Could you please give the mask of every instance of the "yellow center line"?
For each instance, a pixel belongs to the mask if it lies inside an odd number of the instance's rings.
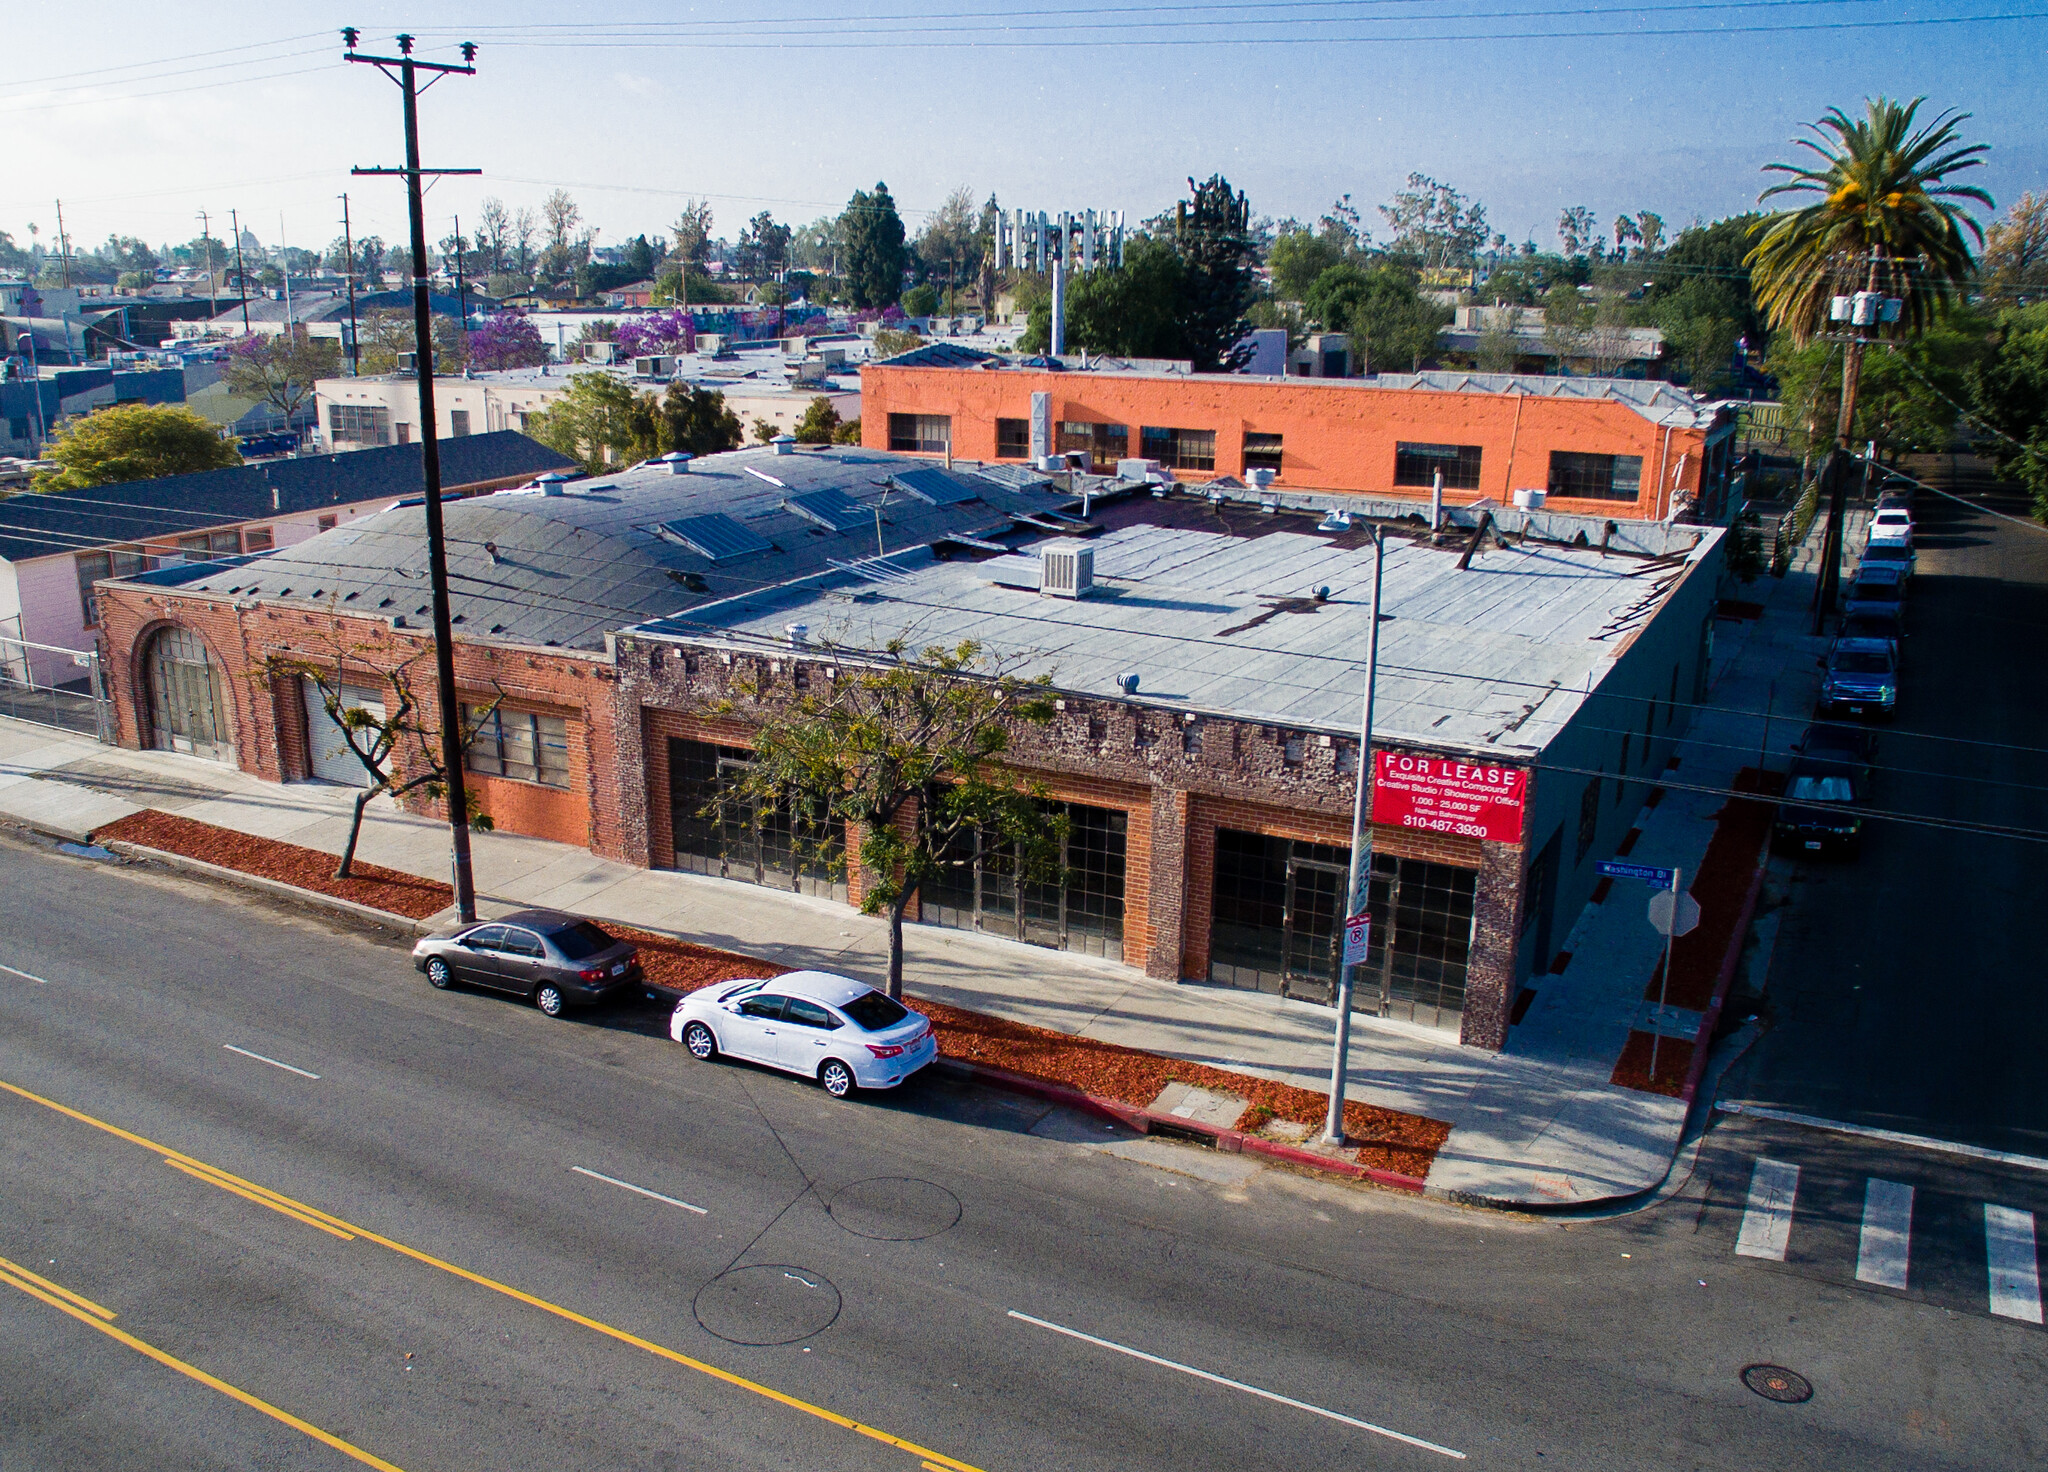
[[[317,1225],[325,1224],[338,1235],[351,1234],[459,1278],[731,1386],[881,1442],[951,1472],[982,1472],[979,1468],[711,1364],[686,1355],[369,1230],[120,1127],[1,1079],[0,1089],[153,1152],[171,1164],[238,1193],[254,1193],[253,1198]],[[241,1393],[220,1384],[221,1389],[242,1399]],[[325,1434],[293,1421],[324,1440]],[[337,1446],[363,1456],[337,1441]],[[135,1341],[144,1352],[154,1353]]]
[[[268,1416],[380,1472],[404,1472],[400,1468],[177,1357],[99,1319],[65,1299],[76,1296],[54,1285],[51,1293],[36,1285],[45,1280],[28,1281],[8,1271],[0,1271],[0,1281],[64,1312],[143,1355]]]
[[[31,1282],[70,1301],[107,1321],[111,1321],[117,1317],[114,1311],[108,1309],[7,1259],[0,1257],[0,1270]]]
[[[188,1166],[179,1160],[167,1158],[165,1163],[188,1175],[334,1236],[345,1241],[354,1240],[353,1234],[340,1230],[297,1210],[291,1208],[204,1171]]]

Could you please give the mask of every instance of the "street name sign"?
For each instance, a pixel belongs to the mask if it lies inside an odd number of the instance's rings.
[[[1607,877],[1634,879],[1641,880],[1664,889],[1670,889],[1675,874],[1672,869],[1618,861],[1600,861],[1597,867],[1600,874]]]

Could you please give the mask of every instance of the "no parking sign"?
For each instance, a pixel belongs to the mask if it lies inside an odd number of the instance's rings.
[[[1369,912],[1362,912],[1346,918],[1342,964],[1346,966],[1361,964],[1366,960],[1369,947],[1370,917]]]

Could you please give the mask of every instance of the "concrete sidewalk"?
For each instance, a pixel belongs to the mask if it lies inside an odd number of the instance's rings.
[[[1348,1084],[1357,1099],[1450,1122],[1454,1129],[1427,1182],[1432,1193],[1504,1204],[1573,1205],[1644,1191],[1661,1180],[1678,1145],[1686,1108],[1679,1101],[1614,1087],[1607,1082],[1631,1028],[1649,1025],[1641,995],[1658,957],[1658,939],[1632,903],[1589,907],[1565,944],[1575,957],[1567,974],[1536,979],[1537,998],[1500,1056],[1469,1049],[1431,1029],[1359,1017]],[[927,997],[1029,1024],[1264,1076],[1321,1092],[1327,1088],[1333,1014],[1326,1007],[1227,988],[1156,982],[1125,966],[934,926],[906,927],[907,985]],[[544,840],[488,832],[473,837],[475,873],[486,914],[534,904],[570,909],[800,966],[828,968],[878,982],[887,964],[885,923],[831,902],[678,872],[641,870]],[[167,752],[127,752],[54,730],[0,718],[0,817],[78,840],[125,814],[147,807],[336,854],[345,838],[351,790],[319,783],[269,784],[211,762]],[[1713,704],[1740,710],[1762,709],[1773,677],[1781,710],[1810,709],[1813,659],[1799,628],[1811,576],[1798,570],[1770,590],[1763,619],[1718,627]],[[447,878],[446,828],[380,800],[371,807],[358,853],[365,860],[430,879]],[[1673,793],[1646,814],[1633,858],[1695,870],[1711,836],[1719,797]],[[1762,721],[1707,711],[1678,750],[1684,780],[1724,788],[1737,769],[1755,762]],[[1769,745],[1781,752],[1802,724],[1793,715],[1775,723]],[[1663,1020],[1673,1034],[1700,1025],[1694,1014]]]

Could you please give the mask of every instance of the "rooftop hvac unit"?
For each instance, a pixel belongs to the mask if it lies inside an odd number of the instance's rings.
[[[581,346],[582,358],[585,363],[606,365],[614,363],[619,359],[617,345],[610,341],[585,342]]]
[[[395,353],[395,372],[404,373],[412,373],[417,371],[418,359],[417,353],[408,351]]]
[[[1067,540],[1047,543],[1041,550],[1040,592],[1044,595],[1071,599],[1083,597],[1092,589],[1094,578],[1094,548],[1080,541]]]
[[[1126,458],[1117,460],[1116,472],[1118,481],[1137,482],[1142,483],[1150,480],[1160,472],[1160,464],[1156,459],[1140,458]]]
[[[632,370],[635,377],[660,378],[667,378],[672,376],[675,370],[675,358],[667,355],[648,355],[634,357]]]

